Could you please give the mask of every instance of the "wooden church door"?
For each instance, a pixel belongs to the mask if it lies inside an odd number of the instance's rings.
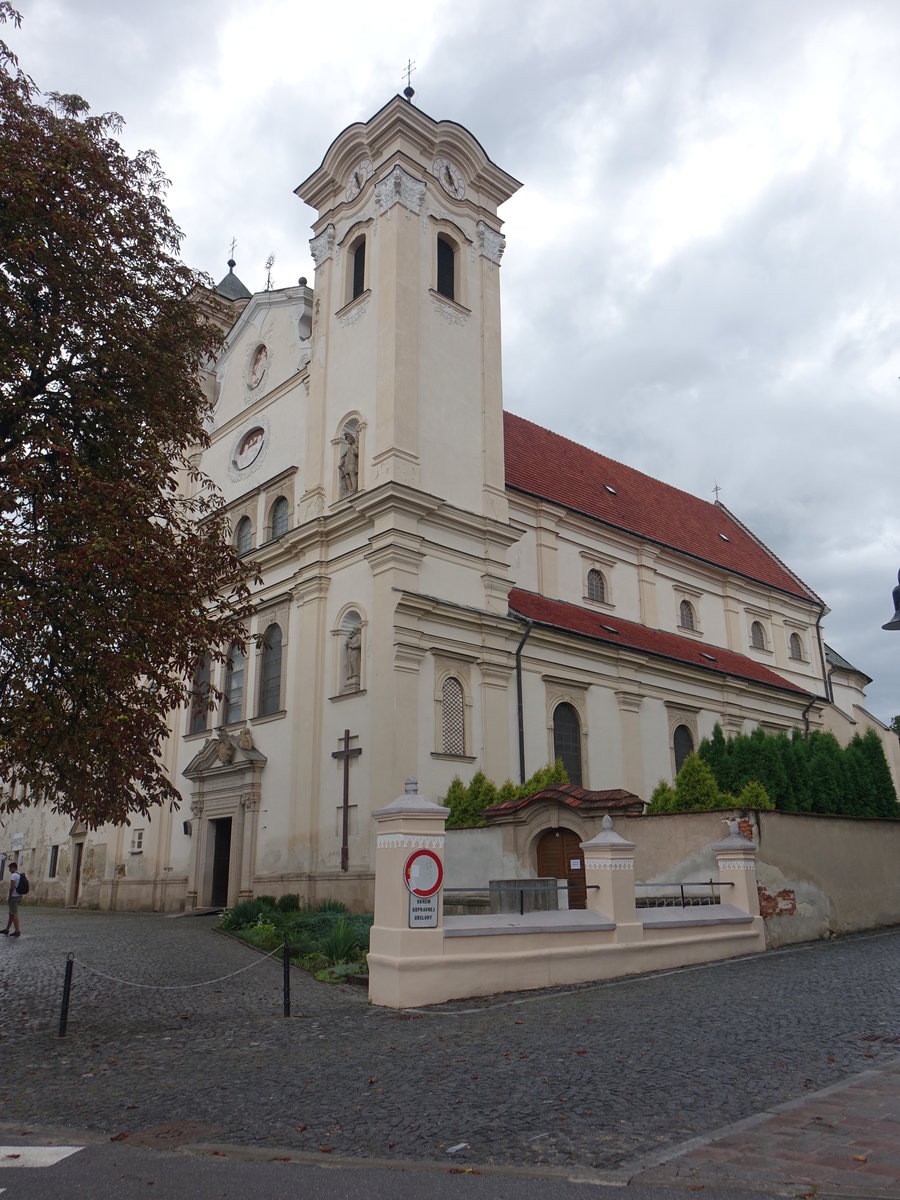
[[[583,854],[580,836],[567,828],[551,829],[542,835],[537,846],[537,876],[564,879],[568,882],[569,909],[586,909],[586,880]]]

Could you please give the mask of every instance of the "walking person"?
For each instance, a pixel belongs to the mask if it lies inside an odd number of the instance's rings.
[[[10,883],[8,897],[8,905],[9,913],[7,927],[1,933],[15,937],[20,937],[20,928],[18,912],[21,896],[18,890],[20,875],[17,862],[11,862],[10,867]],[[10,933],[11,926],[14,931]]]

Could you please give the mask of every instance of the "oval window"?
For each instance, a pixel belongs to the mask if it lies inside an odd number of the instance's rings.
[[[255,427],[246,433],[240,443],[233,463],[239,471],[245,469],[255,461],[262,449],[266,433],[262,427]]]

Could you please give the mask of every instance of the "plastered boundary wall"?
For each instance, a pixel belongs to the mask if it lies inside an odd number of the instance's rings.
[[[733,810],[614,818],[615,831],[634,843],[635,878],[638,883],[715,879],[715,857],[710,848],[724,831],[723,818],[736,815],[750,822],[758,846],[757,879],[767,941],[771,948],[835,935],[900,924],[900,821]],[[447,832],[447,885],[486,886],[488,878],[534,877],[534,841],[547,824],[546,818],[511,829],[490,828]],[[469,872],[477,863],[478,881]],[[566,825],[565,813],[556,819]]]
[[[444,918],[439,894],[435,899],[433,926],[414,927],[408,883],[416,878],[413,860],[427,856],[434,878],[440,879],[445,845],[444,823],[449,811],[416,794],[416,780],[408,780],[406,795],[373,814],[377,825],[376,847],[375,914],[368,957],[370,1002],[388,1007],[406,1008],[489,994],[601,980],[650,970],[715,960],[765,950],[765,934],[757,903],[754,843],[735,832],[711,846],[716,862],[715,874],[729,900],[713,910],[648,910],[639,916],[635,908],[634,844],[613,830],[610,822],[583,847],[588,881],[588,907],[585,911]]]

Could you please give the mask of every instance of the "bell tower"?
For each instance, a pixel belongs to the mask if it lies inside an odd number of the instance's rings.
[[[312,362],[310,366],[308,459],[302,519],[327,511],[347,486],[348,472],[341,477],[342,429],[349,428],[359,493],[388,486],[421,492],[449,507],[494,522],[507,523],[503,450],[499,266],[505,243],[497,207],[517,190],[520,183],[490,161],[480,143],[463,127],[451,121],[435,121],[398,95],[367,122],[350,125],[333,141],[320,166],[295,191],[318,212],[311,247],[316,269]]]

